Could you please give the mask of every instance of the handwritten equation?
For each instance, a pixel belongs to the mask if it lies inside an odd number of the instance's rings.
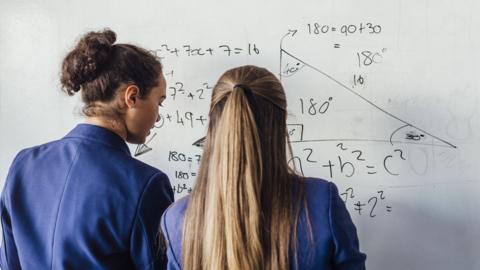
[[[364,200],[358,200],[356,193],[352,187],[349,187],[343,192],[339,194],[342,199],[346,205],[351,211],[349,212],[361,215],[366,215],[371,218],[375,218],[379,214],[388,214],[393,211],[393,207],[389,204],[386,196],[385,191],[381,190],[376,191],[375,193],[370,195]]]
[[[306,24],[304,29],[308,35],[317,35],[337,33],[344,36],[348,36],[356,34],[380,34],[382,31],[382,25],[369,22],[363,22],[351,24],[344,24],[338,25],[324,24],[317,22],[310,22]]]
[[[190,154],[179,152],[173,150],[168,152],[168,161],[170,165],[176,168],[174,174],[169,177],[177,183],[172,186],[174,194],[189,194],[192,190],[195,179],[197,175],[197,170],[201,160],[201,154]]]
[[[304,153],[302,160],[299,155],[295,155],[290,161],[290,163],[295,162],[295,158],[303,163],[309,163],[309,166],[313,166],[323,175],[327,175],[332,179],[341,175],[342,177],[351,178],[358,175],[362,172],[366,175],[374,175],[381,172],[393,176],[400,176],[399,172],[393,169],[392,164],[397,163],[402,160],[406,160],[402,149],[394,149],[394,151],[384,156],[383,160],[380,164],[368,161],[365,156],[364,150],[352,147],[347,147],[345,143],[341,142],[335,145],[343,152],[332,159],[321,160],[315,157],[315,153],[314,148],[306,147],[300,150]],[[300,165],[301,169],[304,165]]]
[[[182,57],[203,57],[219,55],[222,56],[249,55],[259,55],[261,52],[260,48],[258,47],[256,43],[247,43],[239,46],[230,44],[221,43],[218,45],[206,47],[202,47],[189,44],[185,44],[180,46],[175,46],[167,44],[163,44],[158,48],[150,51],[154,54],[161,59],[167,56]]]

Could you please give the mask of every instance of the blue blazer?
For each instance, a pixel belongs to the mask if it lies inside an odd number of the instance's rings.
[[[299,242],[297,253],[298,257],[298,266],[291,262],[291,269],[340,270],[356,270],[365,269],[366,255],[360,252],[356,229],[352,221],[343,201],[339,197],[337,188],[333,183],[318,179],[308,178],[305,182],[307,205],[312,231],[312,238],[308,238],[308,228],[305,222],[305,209],[301,210],[298,230]],[[181,245],[183,225],[183,218],[189,201],[188,197],[178,201],[166,210],[162,217],[161,227],[167,241],[168,269],[182,269],[182,249]],[[293,255],[290,260],[293,261]]]
[[[21,151],[14,160],[8,175],[1,199],[1,219],[3,230],[3,240],[0,257],[2,270],[22,269],[163,269],[162,252],[159,252],[159,222],[162,213],[173,200],[173,194],[168,177],[159,170],[133,158],[127,145],[120,136],[104,128],[87,124],[80,124],[60,140]]]

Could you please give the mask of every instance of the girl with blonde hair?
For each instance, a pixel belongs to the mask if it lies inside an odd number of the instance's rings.
[[[210,120],[201,163],[196,184],[191,194],[172,205],[163,215],[161,225],[167,244],[168,269],[206,270],[219,269],[347,269],[351,270],[364,269],[365,255],[360,252],[356,230],[334,184],[321,179],[305,178],[295,173],[287,164],[287,150],[291,150],[288,142],[286,122],[287,106],[285,92],[279,80],[268,70],[254,66],[243,66],[226,71],[220,78],[213,90],[209,116]]]

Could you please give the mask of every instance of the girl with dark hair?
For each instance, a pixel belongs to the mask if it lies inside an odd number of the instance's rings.
[[[87,123],[78,125],[62,139],[24,150],[17,155],[8,173],[1,200],[1,217],[3,233],[0,261],[2,270],[22,269],[163,269],[165,260],[161,249],[158,232],[160,216],[173,200],[173,195],[168,177],[160,171],[132,157],[126,142],[139,144],[144,142],[154,124],[158,119],[158,108],[166,98],[166,84],[160,61],[144,49],[130,44],[115,44],[116,34],[109,29],[99,32],[89,32],[82,37],[76,46],[62,61],[61,82],[64,90],[69,96],[81,91]]]
[[[232,270],[259,269],[279,270],[294,269],[332,269],[355,270],[365,269],[365,255],[359,251],[359,245],[355,227],[334,184],[320,179],[302,177],[289,168],[287,161],[287,150],[291,152],[286,125],[287,107],[284,89],[278,79],[268,70],[253,66],[243,66],[229,70],[222,75],[213,90],[209,116],[210,120],[201,163],[196,184],[190,196],[180,200],[167,209],[162,217],[162,229],[167,242],[168,269],[207,270],[227,269]]]

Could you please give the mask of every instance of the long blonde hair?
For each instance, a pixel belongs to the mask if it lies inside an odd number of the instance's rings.
[[[287,164],[287,148],[288,142],[286,122],[286,99],[284,90],[278,79],[268,70],[254,66],[243,66],[226,71],[220,78],[213,90],[209,116],[210,120],[202,159],[195,187],[192,192],[185,216],[183,231],[182,250],[183,270],[204,269],[229,269],[233,270],[256,269],[289,269],[291,261],[289,251],[296,250],[298,219],[304,195],[302,178],[294,174]]]

